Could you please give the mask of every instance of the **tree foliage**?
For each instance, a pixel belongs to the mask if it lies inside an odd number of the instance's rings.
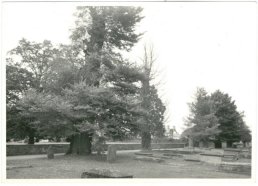
[[[244,125],[243,116],[240,112],[237,111],[237,107],[231,97],[227,94],[221,92],[221,91],[218,90],[211,94],[211,100],[213,100],[213,108],[215,111],[215,116],[217,117],[218,121],[220,124],[219,128],[221,131],[218,136],[217,134],[216,140],[221,141],[225,141],[229,142],[230,146],[233,142],[240,141],[241,139],[241,133],[243,132],[245,124]]]
[[[247,127],[243,119],[243,115],[237,111],[237,107],[232,99],[229,95],[222,92],[218,90],[210,95],[202,88],[197,90],[194,102],[189,104],[190,111],[190,115],[187,120],[186,125],[188,128],[181,136],[189,136],[193,138],[198,141],[203,141],[212,140],[216,142],[220,142],[225,141],[232,145],[232,143],[245,139],[246,136],[249,141],[250,132]]]
[[[15,48],[10,51],[11,56],[12,54],[12,59],[15,59],[14,63],[25,69],[31,73],[36,82],[34,88],[38,89],[39,90],[43,90],[43,88],[47,82],[46,75],[50,71],[50,67],[58,50],[57,49],[53,47],[52,43],[50,41],[46,40],[41,43],[31,42],[23,38],[19,41],[19,45]]]
[[[146,44],[144,47],[144,52],[142,62],[143,62],[142,66],[142,70],[144,75],[144,77],[141,81],[142,85],[141,92],[141,100],[142,98],[141,108],[147,112],[141,117],[139,124],[142,138],[142,148],[145,149],[150,149],[151,147],[151,135],[155,136],[156,137],[161,137],[163,136],[165,131],[164,124],[164,113],[166,108],[165,107],[158,95],[157,89],[155,87],[152,83],[152,81],[155,77],[154,68],[154,64],[156,60],[154,55],[154,51],[153,46],[149,46],[148,48]]]
[[[109,106],[97,105],[100,110],[104,109],[105,114],[93,116],[95,120],[92,124],[97,125],[102,132],[100,133],[115,138],[123,138],[125,134],[136,130],[136,126],[133,123],[137,114],[134,113],[133,107],[137,107],[138,102],[137,100],[139,87],[137,84],[141,77],[141,75],[138,68],[130,63],[123,59],[118,50],[125,50],[129,51],[139,39],[140,35],[135,33],[135,26],[141,19],[140,15],[141,11],[141,8],[128,7],[78,7],[76,15],[77,17],[76,26],[71,35],[72,45],[77,52],[78,56],[83,55],[85,63],[80,68],[79,74],[80,76],[80,80],[93,89],[99,89],[104,90],[108,94],[101,99],[108,98]],[[109,98],[107,95],[113,95]]]
[[[78,7],[76,27],[71,33],[72,45],[61,45],[55,48],[49,40],[42,43],[30,42],[23,38],[17,47],[10,52],[12,59],[15,60],[15,66],[8,66],[8,79],[11,83],[8,82],[8,95],[10,99],[19,93],[20,97],[16,101],[14,110],[17,115],[17,121],[22,120],[26,122],[8,122],[6,127],[12,131],[18,127],[29,128],[42,136],[63,137],[86,132],[91,135],[101,136],[102,135],[113,138],[123,138],[129,133],[135,133],[138,129],[136,123],[137,118],[141,113],[136,111],[140,103],[139,94],[140,86],[140,82],[143,76],[138,67],[124,60],[116,49],[129,51],[138,40],[141,34],[135,34],[135,26],[142,18],[140,15],[142,8],[126,7]],[[13,112],[8,112],[8,119],[13,117]],[[22,81],[20,87],[15,87],[18,81]],[[84,53],[84,57],[79,55]],[[26,76],[27,80],[23,80]]]
[[[66,84],[70,83],[72,78],[63,72],[66,72],[71,70],[71,65],[68,66],[67,60],[61,60],[62,55],[64,55],[62,48],[58,49],[53,46],[50,41],[44,41],[41,43],[33,42],[23,39],[19,41],[18,46],[9,52],[10,56],[7,60],[6,72],[7,80],[7,111],[11,111],[7,113],[7,136],[9,138],[20,138],[26,136],[30,138],[29,142],[33,144],[35,135],[41,135],[40,133],[31,122],[36,117],[31,114],[31,118],[21,115],[21,111],[18,107],[18,103],[21,104],[20,99],[25,98],[28,90],[28,97],[38,94],[41,92],[60,92],[63,87],[64,89],[64,81]],[[31,93],[30,89],[32,89],[38,93],[30,95]],[[16,130],[16,134],[14,134]]]
[[[218,128],[219,124],[212,107],[212,102],[206,91],[202,88],[198,89],[195,96],[195,101],[189,104],[190,111],[191,115],[187,118],[186,125],[188,128],[187,130],[183,132],[182,136],[187,136],[191,138],[193,138],[198,141],[205,141],[214,139],[216,135],[220,132]]]
[[[76,14],[77,19],[76,22],[76,26],[72,33],[71,38],[75,47],[80,51],[87,50],[87,53],[91,53],[105,49],[109,50],[118,49],[129,51],[139,39],[142,34],[135,33],[135,28],[136,24],[140,22],[142,18],[140,15],[142,8],[138,7],[107,7],[109,6],[101,7],[87,7],[78,7]]]
[[[135,32],[135,26],[143,19],[140,15],[142,9],[135,7],[78,7],[76,26],[71,35],[72,45],[65,45],[53,46],[49,40],[41,43],[32,42],[22,39],[17,47],[10,52],[13,61],[12,66],[8,66],[7,72],[8,86],[8,96],[15,101],[14,107],[8,110],[7,120],[8,136],[13,137],[18,136],[13,131],[17,130],[22,131],[18,138],[26,136],[54,137],[58,138],[65,137],[71,137],[71,150],[77,153],[84,152],[85,143],[92,142],[96,143],[103,142],[105,138],[122,139],[132,135],[137,135],[141,128],[140,122],[142,118],[148,115],[153,135],[161,135],[162,130],[163,115],[165,108],[158,96],[156,88],[151,86],[147,94],[151,104],[148,111],[142,105],[142,84],[146,79],[143,69],[123,58],[120,51],[129,51],[139,39],[141,34]],[[87,145],[87,149],[91,147],[91,143]],[[79,143],[79,149],[75,146]]]
[[[6,68],[6,98],[7,104],[12,104],[8,106],[10,106],[16,103],[25,91],[28,90],[28,89],[36,86],[35,83],[35,79],[33,78],[33,74],[26,69],[25,68],[21,68],[16,65],[7,63]]]
[[[157,89],[152,85],[150,88],[149,98],[150,104],[150,109],[148,117],[148,119],[151,124],[151,134],[156,137],[163,137],[165,132],[164,120],[164,116],[166,109],[166,108],[159,96],[158,93]]]

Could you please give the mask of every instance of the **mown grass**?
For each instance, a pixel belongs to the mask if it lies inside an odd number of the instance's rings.
[[[47,178],[56,179],[66,179],[79,178],[83,172],[93,168],[99,168],[104,169],[117,170],[127,174],[132,174],[134,178],[250,178],[250,176],[246,175],[218,172],[218,168],[216,166],[200,162],[192,162],[184,161],[183,158],[175,157],[172,159],[167,159],[162,163],[134,160],[135,155],[134,152],[128,152],[125,151],[117,153],[117,161],[113,163],[107,163],[105,155],[100,156],[94,155],[88,156],[66,155],[57,156],[53,159],[47,159],[47,157],[28,159],[17,159],[7,160],[7,167],[12,167],[11,169],[7,169],[7,179],[15,179],[19,178],[26,179],[49,179]]]

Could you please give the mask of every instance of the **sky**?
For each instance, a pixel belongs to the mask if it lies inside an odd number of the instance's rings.
[[[175,126],[179,133],[183,131],[184,127],[184,118],[188,116],[189,112],[187,103],[192,102],[197,87],[204,87],[210,94],[218,89],[225,93],[229,94],[235,102],[239,111],[244,111],[246,124],[253,130],[256,124],[257,86],[256,43],[256,8],[255,3],[230,3],[222,2],[212,3],[183,2],[179,3],[146,3],[132,4],[144,7],[143,14],[145,17],[137,28],[137,32],[146,32],[140,41],[127,56],[130,60],[138,62],[143,53],[143,44],[152,44],[157,58],[156,64],[159,74],[156,80],[162,83],[158,85],[159,93],[167,107],[168,122],[165,124],[171,127]],[[5,53],[16,46],[21,38],[25,38],[32,41],[42,42],[45,39],[50,40],[55,44],[61,43],[69,44],[70,29],[74,28],[74,22],[75,18],[73,15],[76,9],[76,4],[72,3],[4,3],[2,7],[2,61],[5,57]]]

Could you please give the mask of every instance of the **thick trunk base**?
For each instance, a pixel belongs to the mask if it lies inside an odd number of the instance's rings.
[[[141,145],[143,150],[151,150],[151,134],[148,132],[143,132],[142,135],[141,141]]]
[[[91,145],[92,139],[92,137],[87,133],[82,133],[74,135],[71,138],[70,146],[68,151],[67,154],[74,154],[83,155],[87,155],[91,154],[91,150],[92,144]]]
[[[215,148],[220,148],[218,149],[222,148],[222,142],[220,141],[216,141],[214,142],[215,144]]]
[[[28,143],[29,144],[34,144],[35,142],[34,136],[29,136]]]

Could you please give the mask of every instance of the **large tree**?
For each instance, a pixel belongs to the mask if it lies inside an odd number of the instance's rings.
[[[17,103],[23,95],[25,91],[31,88],[31,87],[35,87],[36,81],[32,73],[27,70],[26,68],[22,68],[17,64],[12,63],[11,59],[7,59],[6,72],[6,105],[7,115],[6,117],[7,121],[7,125],[6,129],[7,133],[7,140],[14,139],[18,140],[23,139],[26,137],[29,137],[28,143],[33,144],[34,142],[35,130],[28,124],[26,118],[22,118],[19,114],[19,110],[17,107]]]
[[[91,153],[91,145],[92,139],[110,138],[117,139],[123,139],[128,134],[138,132],[138,127],[136,122],[142,111],[139,109],[140,101],[137,94],[140,88],[132,83],[143,75],[139,72],[137,73],[136,69],[127,65],[119,65],[121,66],[105,77],[111,85],[108,87],[98,87],[91,85],[89,85],[85,82],[76,83],[64,89],[59,95],[52,92],[38,92],[35,90],[29,90],[26,93],[18,103],[19,112],[21,116],[29,118],[28,124],[37,130],[42,136],[57,137],[65,137],[70,136],[71,142],[69,153],[87,154]],[[117,81],[118,76],[120,80]]]
[[[20,66],[26,68],[35,80],[36,86],[31,89],[24,92],[17,104],[17,112],[29,128],[34,130],[42,136],[57,137],[57,138],[69,136],[71,143],[69,153],[86,154],[91,153],[91,148],[93,139],[102,139],[107,137],[115,139],[122,139],[128,135],[136,135],[140,132],[143,137],[143,141],[147,138],[144,148],[150,148],[151,134],[161,136],[164,132],[163,121],[165,108],[162,102],[159,98],[155,87],[150,85],[152,65],[147,60],[143,67],[138,67],[124,59],[120,53],[121,50],[129,51],[138,40],[141,34],[135,34],[135,26],[142,18],[140,15],[142,9],[133,7],[78,7],[76,26],[71,35],[72,45],[60,45],[59,48],[54,48],[50,42],[46,41],[42,43],[30,42],[24,39],[20,41],[19,46],[10,52],[14,55],[20,56]],[[152,56],[147,59],[152,61]]]
[[[190,110],[190,115],[187,120],[186,125],[189,128],[181,135],[190,137],[198,141],[204,141],[210,140],[214,141],[216,146],[220,146],[221,142],[227,142],[228,147],[232,146],[233,142],[237,142],[241,140],[250,141],[250,131],[246,125],[243,119],[243,114],[237,111],[237,107],[232,99],[229,95],[222,92],[218,90],[210,95],[202,88],[198,89],[196,94],[195,101],[189,104]]]
[[[26,90],[33,88],[40,92],[45,90],[47,82],[47,76],[50,70],[51,65],[58,50],[54,48],[50,41],[44,41],[41,43],[31,42],[25,39],[19,41],[18,46],[9,52],[10,56],[6,61],[6,74],[7,84],[6,88],[7,108],[7,138],[20,138],[29,137],[28,144],[34,144],[34,139],[37,132],[31,125],[27,122],[28,118],[23,118],[19,113],[19,109],[17,109],[17,102],[23,95]]]
[[[241,132],[242,132],[244,128],[242,127],[243,121],[243,116],[238,110],[237,112],[237,107],[235,103],[229,95],[218,90],[211,94],[211,98],[213,105],[212,105],[215,112],[215,116],[216,116],[220,125],[219,128],[222,131],[216,137],[216,142],[219,143],[223,141],[226,142],[228,147],[231,147],[233,143],[241,140]]]
[[[80,80],[85,82],[89,86],[97,88],[104,88],[111,85],[107,81],[107,72],[113,71],[119,67],[119,63],[123,63],[124,61],[119,53],[119,50],[124,50],[129,51],[139,39],[141,34],[135,33],[135,26],[143,18],[139,15],[143,9],[135,7],[78,7],[76,15],[77,17],[75,29],[72,32],[71,38],[73,47],[77,54],[75,55],[84,57],[84,62],[80,68]],[[85,138],[84,139],[87,144],[91,144],[91,135],[89,132],[85,132],[82,137],[80,133],[72,138],[71,145],[75,146],[80,149],[85,148],[85,144],[76,144],[77,138]],[[116,86],[123,86],[124,84],[116,80],[116,83],[110,82]],[[70,149],[76,151],[75,147]]]
[[[183,132],[181,136],[193,139],[196,142],[202,142],[207,145],[207,142],[215,139],[215,136],[221,131],[217,128],[219,127],[219,123],[215,115],[215,113],[212,107],[212,102],[209,95],[208,94],[203,88],[198,88],[196,93],[194,102],[190,103],[189,102],[190,114],[185,123],[188,128]]]
[[[124,61],[118,51],[123,50],[129,51],[138,40],[141,34],[135,33],[135,26],[143,18],[139,15],[143,9],[135,7],[78,7],[76,26],[71,35],[72,45],[68,46],[62,45],[57,49],[48,40],[41,43],[32,42],[22,39],[17,47],[10,52],[15,59],[20,59],[19,63],[21,68],[27,69],[35,80],[34,90],[28,92],[22,96],[23,98],[19,103],[19,111],[22,117],[31,117],[31,122],[28,126],[39,131],[48,131],[47,128],[51,129],[50,121],[53,121],[53,125],[58,128],[57,124],[63,120],[69,123],[66,117],[62,119],[58,116],[54,117],[55,113],[60,113],[57,106],[53,106],[53,110],[58,110],[51,112],[51,108],[41,102],[49,95],[58,100],[62,100],[66,95],[65,90],[69,89],[76,92],[76,84],[86,83],[84,88],[94,90],[103,89],[114,96],[120,96],[118,89],[125,91],[130,91],[126,98],[134,100],[137,87],[132,84],[138,81],[135,77],[133,81],[127,81],[126,73],[124,78],[126,81],[109,80],[107,77],[118,69],[123,69],[119,64],[123,64]],[[85,144],[77,145],[77,150],[72,148],[75,153],[79,149],[88,148],[91,142],[90,133],[84,132],[83,136],[88,139]],[[76,134],[72,133],[72,146],[78,140],[76,136],[81,139],[80,130],[76,129]],[[44,113],[41,118],[34,109],[34,104]],[[92,118],[99,118],[98,114],[93,117],[84,119],[86,123],[91,123]],[[72,102],[68,110],[72,110],[76,106],[76,102]],[[130,67],[124,69],[132,71],[136,70]],[[98,105],[100,111],[104,105]],[[33,98],[35,101],[25,101]],[[114,91],[107,87],[112,86]],[[128,89],[124,87],[131,84]],[[85,103],[85,107],[91,103]],[[48,117],[48,121],[43,119]],[[113,122],[114,127],[115,129],[115,122]],[[93,96],[94,99],[99,99],[97,98]],[[127,99],[120,99],[124,101]],[[47,132],[51,135],[53,133]],[[99,102],[99,100],[94,101]]]

